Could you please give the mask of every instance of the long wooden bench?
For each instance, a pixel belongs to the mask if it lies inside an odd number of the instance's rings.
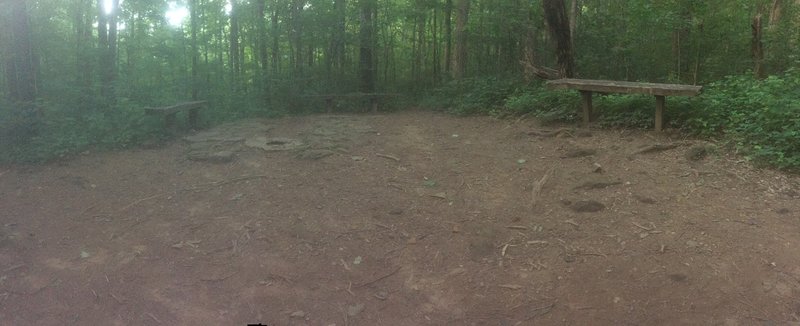
[[[313,95],[303,96],[307,98],[318,98],[324,100],[327,113],[332,113],[336,99],[367,99],[373,113],[378,112],[379,102],[388,98],[399,96],[398,94],[390,93],[349,93],[347,94],[331,94]]]
[[[609,93],[634,93],[654,95],[656,99],[655,126],[655,131],[661,131],[663,127],[663,114],[665,106],[665,96],[694,96],[699,94],[702,90],[702,86],[698,86],[674,84],[646,83],[636,82],[601,80],[573,79],[559,79],[547,81],[547,87],[552,90],[563,89],[574,89],[579,90],[582,96],[583,116],[582,115],[584,125],[588,125],[591,121],[592,117],[592,92]]]
[[[144,108],[145,114],[150,115],[163,115],[165,118],[165,127],[169,129],[175,128],[176,114],[181,111],[188,111],[187,120],[190,128],[196,129],[199,115],[199,109],[207,103],[207,101],[193,101],[189,102],[185,102],[176,104],[171,106],[161,107],[150,107]]]

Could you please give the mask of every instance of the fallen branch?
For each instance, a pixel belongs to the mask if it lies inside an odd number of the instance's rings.
[[[531,209],[535,208],[538,201],[538,198],[544,186],[552,174],[555,169],[555,165],[549,169],[549,170],[545,172],[541,179],[535,182],[532,188],[531,195]]]
[[[569,134],[571,135],[572,131],[571,129],[565,128],[560,128],[556,130],[532,130],[525,133],[530,136],[547,137],[557,137],[561,135],[562,133]]]
[[[370,281],[357,285],[357,288],[359,288],[367,286],[371,284],[373,284],[389,277],[397,273],[402,267],[403,266],[398,266],[397,268],[390,272],[371,281]]]
[[[124,211],[132,207],[141,203],[142,202],[160,197],[165,195],[168,193],[160,193],[158,194],[149,196],[135,201],[121,208],[120,211]]]
[[[377,153],[375,154],[378,158],[379,157],[385,158],[393,160],[397,162],[400,162],[400,158],[398,158],[398,157],[386,154]]]
[[[672,143],[668,144],[655,144],[643,147],[632,154],[644,154],[664,151],[678,147],[681,144],[677,143]]]

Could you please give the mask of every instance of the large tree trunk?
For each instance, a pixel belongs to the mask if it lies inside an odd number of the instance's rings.
[[[239,37],[238,10],[238,6],[234,0],[231,3],[230,24],[229,41],[229,57],[231,72],[231,77],[233,89],[237,91],[239,90],[239,75],[241,71],[240,42]]]
[[[566,10],[564,0],[543,0],[544,13],[551,36],[556,40],[556,52],[559,71],[562,78],[571,78],[575,76],[574,57],[569,22],[566,14]]]
[[[764,48],[762,40],[763,25],[762,20],[762,15],[759,11],[753,18],[751,26],[752,30],[751,49],[751,54],[754,66],[753,71],[755,77],[759,79],[765,78],[765,73],[763,65],[764,57]]]
[[[470,0],[457,0],[456,9],[455,53],[453,60],[452,75],[454,79],[459,79],[463,77],[465,73],[467,65],[467,25],[469,16]]]
[[[335,25],[331,33],[331,42],[328,56],[326,56],[327,64],[329,73],[335,71],[339,73],[344,66],[345,51],[346,27],[346,0],[334,0]]]
[[[9,51],[6,57],[5,68],[8,91],[8,98],[13,102],[26,107],[32,106],[37,94],[37,86],[35,57],[31,39],[31,34],[26,2],[25,0],[9,0],[6,5],[6,17],[10,26],[6,40],[10,43],[8,49]]]
[[[0,50],[6,50],[3,61],[7,91],[7,97],[13,105],[11,115],[17,117],[11,120],[11,128],[3,131],[8,133],[0,133],[0,147],[21,144],[37,134],[41,114],[34,103],[37,96],[37,69],[36,58],[31,40],[31,33],[27,8],[25,0],[11,0],[6,2],[3,7],[4,12],[0,12],[0,22],[6,21],[8,31],[4,29],[0,36]]]
[[[359,75],[360,84],[359,91],[367,93],[375,92],[374,46],[375,42],[374,37],[374,32],[375,28],[374,21],[376,14],[376,5],[375,0],[360,0],[360,28]]]

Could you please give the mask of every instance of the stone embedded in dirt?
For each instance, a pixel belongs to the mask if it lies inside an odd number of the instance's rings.
[[[697,241],[691,240],[687,240],[686,243],[687,247],[692,248],[698,247],[700,245]]]
[[[217,163],[228,163],[234,160],[235,156],[232,151],[217,151],[213,152],[201,151],[194,151],[187,154],[187,158],[191,160],[200,162]]]
[[[325,157],[332,155],[335,152],[328,150],[323,150],[307,150],[299,152],[296,156],[296,158],[306,160],[318,160]]]
[[[598,163],[593,163],[593,168],[592,172],[595,173],[603,173],[604,171],[603,167]]]
[[[686,155],[687,160],[694,161],[699,161],[705,158],[709,153],[713,151],[713,146],[707,145],[696,145],[691,147],[687,150]]]
[[[573,149],[568,151],[568,152],[561,156],[561,158],[575,158],[589,156],[595,155],[598,151],[594,149],[585,149],[579,148],[577,149]]]
[[[776,209],[776,213],[781,214],[786,214],[790,213],[790,210],[787,208],[781,208],[777,210]]]
[[[602,203],[592,200],[582,200],[574,203],[569,206],[573,211],[578,212],[597,212],[602,210],[606,207]]]
[[[571,255],[565,255],[563,258],[564,261],[568,263],[571,263],[576,261],[576,257]]]
[[[245,139],[245,146],[249,147],[258,148],[262,149],[266,151],[277,151],[292,150],[300,148],[304,146],[303,142],[299,140],[295,139],[279,137],[270,138],[262,136],[257,136]]]
[[[391,215],[401,215],[403,214],[403,210],[398,208],[397,208],[390,210],[388,213]]]
[[[645,196],[636,194],[634,194],[633,197],[640,202],[647,204],[655,204],[656,202],[656,200],[650,197]]]
[[[348,306],[347,309],[347,315],[350,317],[354,317],[361,313],[365,308],[365,306],[362,302],[357,304]]]
[[[684,274],[679,273],[675,273],[673,274],[669,274],[668,277],[671,280],[677,282],[683,282],[687,280],[688,278],[688,276]]]
[[[304,311],[298,310],[299,311],[295,311],[290,314],[290,317],[295,318],[305,318],[306,314]]]
[[[377,299],[382,300],[384,300],[388,299],[389,294],[388,291],[384,290],[381,290],[374,294],[374,295]]]

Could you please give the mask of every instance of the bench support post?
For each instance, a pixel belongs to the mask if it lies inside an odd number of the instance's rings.
[[[372,96],[369,99],[369,100],[372,110],[373,113],[377,113],[378,111],[378,100],[376,97]]]
[[[581,90],[580,92],[582,97],[582,107],[583,109],[582,114],[582,118],[584,127],[588,127],[591,120],[592,112],[592,91],[585,91]]]
[[[655,96],[656,100],[655,124],[655,131],[659,132],[662,131],[663,123],[663,116],[665,105],[665,96],[657,96],[659,95]]]
[[[188,119],[189,127],[192,129],[196,129],[197,127],[198,122],[199,110],[198,108],[193,108],[189,110],[188,115]]]
[[[165,115],[165,128],[169,130],[173,130],[175,128],[176,124],[176,114],[177,113],[173,112]]]
[[[334,100],[332,96],[330,97],[326,97],[325,100],[327,114],[331,114],[333,110],[334,102]]]

